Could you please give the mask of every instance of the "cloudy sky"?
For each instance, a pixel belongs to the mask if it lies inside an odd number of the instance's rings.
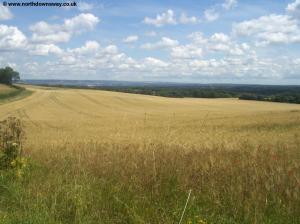
[[[23,78],[30,79],[88,79],[150,81],[175,81],[179,82],[228,83],[300,84],[300,0],[201,0],[169,1],[151,0],[138,1],[101,0],[97,1],[77,1],[77,7],[8,7],[0,6],[0,67],[8,65],[18,70]],[[40,0],[40,2],[55,2],[56,0]],[[7,0],[8,3],[21,1]]]

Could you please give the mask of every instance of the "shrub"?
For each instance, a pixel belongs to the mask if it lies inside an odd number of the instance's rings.
[[[21,175],[23,167],[25,166],[25,160],[22,156],[22,140],[24,136],[24,132],[20,120],[14,117],[10,117],[5,120],[0,122],[0,170],[4,170],[15,169],[18,176]]]

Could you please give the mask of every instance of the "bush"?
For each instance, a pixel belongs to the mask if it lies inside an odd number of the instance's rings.
[[[13,70],[13,69],[7,66],[8,67],[2,68],[0,68],[0,83],[7,84],[11,84],[15,81],[16,81],[20,80],[20,76],[18,72]]]
[[[14,169],[17,171],[17,175],[21,175],[22,169],[25,165],[25,160],[22,156],[22,139],[24,135],[23,129],[20,120],[14,117],[10,117],[5,120],[0,122],[0,170],[5,170]]]

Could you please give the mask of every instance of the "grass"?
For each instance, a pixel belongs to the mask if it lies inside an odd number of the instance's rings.
[[[9,86],[8,85],[0,84],[0,94],[1,94],[13,91],[13,89]]]
[[[182,223],[300,223],[300,211],[300,105],[245,101],[233,99],[174,99],[99,91],[80,90],[44,89],[31,87],[34,93],[31,97],[0,106],[0,118],[15,115],[22,119],[27,134],[24,149],[29,161],[22,178],[16,179],[8,172],[0,172],[0,223],[179,223],[190,189],[191,195]]]
[[[32,92],[28,90],[21,86],[11,85],[11,86],[0,84],[0,104],[22,99],[30,95],[31,95]]]

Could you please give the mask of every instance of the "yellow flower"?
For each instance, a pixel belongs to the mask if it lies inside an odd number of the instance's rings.
[[[190,220],[188,220],[187,224],[192,224],[192,221]]]
[[[16,160],[14,160],[11,162],[11,166],[14,167],[15,167],[16,163]]]
[[[204,220],[200,218],[198,220],[198,224],[206,224],[208,223]]]
[[[21,158],[20,161],[20,163],[24,166],[26,166],[27,160],[25,158]]]
[[[16,176],[19,178],[21,178],[23,174],[23,173],[19,168],[16,173]]]

